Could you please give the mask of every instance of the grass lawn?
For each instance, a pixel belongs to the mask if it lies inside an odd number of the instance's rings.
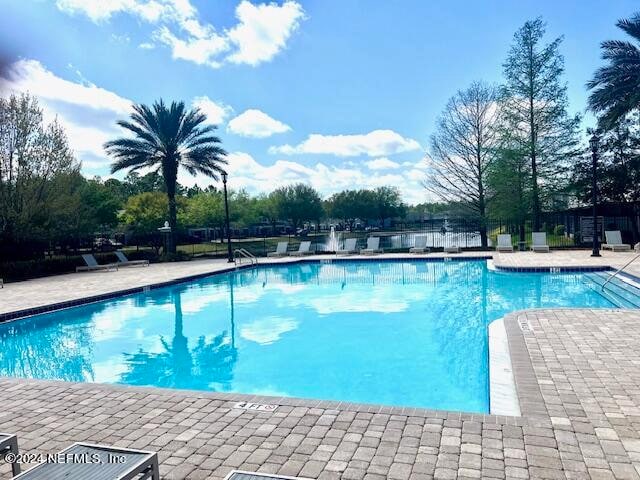
[[[565,246],[574,246],[575,244],[574,239],[563,235],[558,235],[551,233],[546,233],[547,244],[552,247]],[[497,234],[510,233],[503,227],[502,229],[498,227],[488,231],[488,237],[490,238],[493,245],[497,244]],[[525,226],[525,241],[530,245],[532,241],[532,230],[530,226]],[[519,233],[511,233],[513,245],[517,246],[519,239]]]

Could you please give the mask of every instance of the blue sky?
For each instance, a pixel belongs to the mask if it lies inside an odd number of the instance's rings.
[[[218,125],[229,159],[230,185],[256,193],[297,181],[309,182],[325,195],[346,188],[373,187],[386,184],[398,186],[411,204],[428,198],[421,185],[426,167],[423,158],[438,115],[449,97],[475,80],[501,82],[501,66],[516,30],[527,20],[541,15],[548,25],[548,40],[562,34],[571,112],[584,112],[587,93],[584,86],[600,62],[599,44],[603,39],[622,38],[614,23],[640,9],[634,0],[519,0],[398,1],[374,0],[295,0],[261,3],[257,0],[229,1],[173,0],[0,0],[0,54],[12,61],[6,88],[38,94],[49,118],[56,115],[68,129],[70,140],[87,176],[109,174],[109,160],[101,148],[103,142],[120,134],[114,120],[126,117],[131,102],[178,99],[201,107]],[[211,180],[184,175],[180,177],[182,183],[205,185]]]

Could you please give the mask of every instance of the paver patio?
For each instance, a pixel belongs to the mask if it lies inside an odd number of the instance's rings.
[[[325,479],[530,478],[640,478],[640,311],[612,310],[557,309],[515,312],[505,319],[523,417],[502,417],[293,399],[261,398],[265,401],[282,405],[273,413],[246,411],[233,408],[235,402],[248,396],[159,389],[0,378],[0,431],[17,432],[23,453],[55,452],[75,441],[90,441],[159,451],[163,479],[222,479],[233,468]],[[2,308],[11,290],[22,292],[13,305],[29,306],[34,296],[41,297],[43,281],[54,287],[57,277],[8,285],[0,294]],[[555,252],[551,254],[510,254],[504,262],[535,260],[539,265],[550,261],[567,262],[580,253],[582,265],[590,265],[586,252]],[[595,260],[604,264],[623,263],[629,254],[611,254]],[[9,477],[8,465],[0,465],[0,475]],[[81,286],[81,276],[69,275],[69,279]],[[92,282],[93,288],[105,288],[105,282]],[[107,279],[109,274],[87,274]],[[122,285],[122,274],[112,286]],[[173,275],[168,265],[164,276]],[[496,263],[504,260],[496,254]]]

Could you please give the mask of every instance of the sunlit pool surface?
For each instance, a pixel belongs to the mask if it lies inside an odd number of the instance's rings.
[[[586,284],[582,274],[506,273],[489,271],[485,261],[420,262],[348,262],[262,267],[212,277],[0,325],[0,375],[5,376],[136,385],[312,398],[478,412],[489,411],[487,324],[513,310],[535,307],[613,307],[612,303]]]

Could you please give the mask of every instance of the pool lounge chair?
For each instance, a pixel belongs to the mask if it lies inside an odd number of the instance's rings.
[[[113,263],[111,264],[98,264],[95,258],[92,254],[81,254],[86,266],[76,267],[76,272],[86,271],[105,270],[118,270],[118,265]]]
[[[79,459],[75,461],[59,462],[47,462],[39,464],[15,477],[16,480],[47,480],[54,479],[77,480],[129,480],[141,478],[156,480],[160,479],[157,453],[151,452],[83,443],[76,443],[58,453],[62,458]]]
[[[5,456],[9,453],[16,455],[19,453],[17,440],[17,436],[14,434],[0,433],[0,460],[5,461]],[[11,462],[12,474],[14,477],[20,473],[20,463],[16,462]]]
[[[380,247],[379,249],[380,237],[367,237],[367,247],[360,250],[360,254],[367,255],[373,255],[385,252]]]
[[[532,232],[532,239],[531,250],[535,252],[549,252],[549,247],[546,240],[546,232]]]
[[[149,260],[129,260],[122,251],[116,251],[115,254],[118,260],[118,266],[129,266],[142,265],[149,266]]]
[[[426,246],[427,244],[427,235],[417,235],[415,239],[414,247],[409,249],[409,253],[430,253],[430,248]]]
[[[344,241],[344,243],[343,248],[336,251],[336,254],[341,255],[346,255],[359,253],[356,247],[357,239],[355,238],[349,238]]]
[[[314,252],[310,251],[311,241],[304,241],[300,243],[298,251],[294,251],[289,254],[292,256],[300,256],[309,255],[313,253]]]
[[[455,245],[444,246],[443,251],[446,253],[461,253],[461,249],[460,246],[456,245]]]
[[[631,245],[622,243],[621,232],[619,231],[605,231],[605,235],[607,243],[602,245],[602,249],[609,249],[613,251],[628,251],[631,249]]]
[[[278,242],[277,247],[275,252],[271,252],[266,255],[269,257],[283,257],[287,255],[288,241],[283,241],[285,242]]]
[[[497,238],[497,242],[496,251],[501,252],[514,252],[510,234],[499,234]]]

